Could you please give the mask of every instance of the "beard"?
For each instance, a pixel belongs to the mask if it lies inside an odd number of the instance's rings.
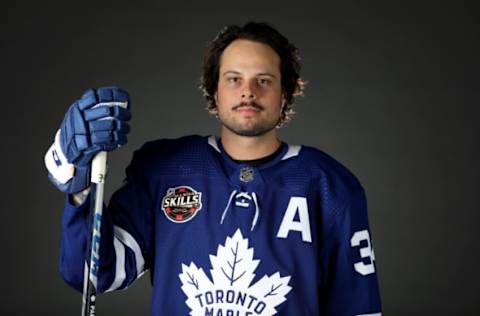
[[[251,124],[247,124],[238,122],[234,117],[230,117],[219,115],[219,119],[223,126],[238,136],[255,137],[263,135],[271,131],[277,126],[279,119],[274,120],[270,120],[266,119],[257,121]],[[233,111],[245,106],[249,106],[254,108],[258,111],[263,111],[263,107],[255,102],[246,104],[242,103],[232,108]]]

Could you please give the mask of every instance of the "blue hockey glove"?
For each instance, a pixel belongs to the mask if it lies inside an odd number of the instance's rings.
[[[130,100],[127,92],[117,87],[103,87],[96,89],[90,89],[85,92],[80,99],[74,102],[68,110],[52,145],[45,156],[45,162],[49,173],[49,177],[60,190],[67,193],[73,193],[81,191],[89,186],[90,162],[99,151],[111,151],[126,143],[130,128],[128,122],[131,117],[129,106]]]

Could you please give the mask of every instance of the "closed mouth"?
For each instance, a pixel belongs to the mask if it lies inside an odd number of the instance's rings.
[[[236,111],[252,111],[259,112],[263,110],[263,108],[258,105],[254,104],[256,105],[239,105],[234,107],[233,110]]]

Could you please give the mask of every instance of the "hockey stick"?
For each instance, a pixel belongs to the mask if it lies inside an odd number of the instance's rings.
[[[97,291],[97,287],[99,263],[100,232],[103,207],[104,183],[105,184],[107,152],[104,151],[97,154],[92,161],[91,168],[91,186],[94,192],[94,206],[93,223],[90,258],[89,263],[85,265],[82,312],[82,316],[95,316],[95,304]]]

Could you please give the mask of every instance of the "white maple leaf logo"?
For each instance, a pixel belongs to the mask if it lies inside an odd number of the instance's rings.
[[[277,272],[270,276],[264,276],[252,286],[251,282],[255,276],[255,271],[261,260],[253,260],[254,253],[253,248],[248,248],[248,239],[244,239],[239,228],[232,237],[227,237],[224,245],[219,245],[216,256],[210,255],[212,282],[204,272],[202,268],[197,267],[192,261],[189,266],[182,264],[182,271],[179,275],[182,285],[182,289],[187,296],[186,304],[191,310],[190,315],[194,316],[259,315],[264,316],[275,315],[278,311],[274,308],[286,300],[285,296],[290,292],[291,288],[288,284],[290,280],[290,276],[283,277]]]

